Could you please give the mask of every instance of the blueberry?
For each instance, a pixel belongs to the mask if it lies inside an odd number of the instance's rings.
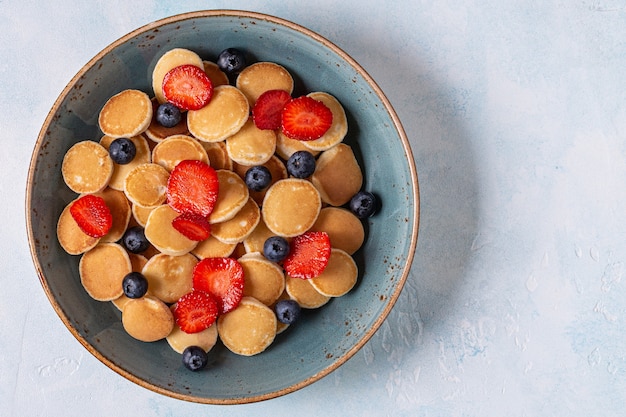
[[[168,128],[176,126],[182,119],[182,115],[180,109],[172,103],[167,102],[159,105],[157,109],[156,116],[156,121],[161,125]]]
[[[377,206],[377,201],[376,197],[372,193],[365,191],[360,191],[352,197],[349,203],[350,210],[359,218],[364,219],[371,216],[376,212]]]
[[[271,173],[267,167],[263,166],[253,166],[246,171],[245,176],[245,182],[248,188],[253,191],[260,191],[269,186],[272,179]]]
[[[290,248],[289,244],[286,239],[280,236],[272,236],[265,241],[263,248],[264,256],[269,260],[275,262],[279,262],[285,259],[289,252]]]
[[[299,304],[294,300],[289,299],[287,300],[281,300],[276,303],[274,308],[276,316],[278,321],[285,324],[292,324],[296,322],[300,316],[301,308]]]
[[[198,371],[206,367],[208,363],[208,355],[205,350],[198,346],[189,346],[183,351],[182,358],[183,365],[188,369],[192,371]]]
[[[148,288],[148,282],[144,275],[138,272],[131,272],[124,276],[122,283],[124,294],[129,298],[135,299],[143,297],[146,293]]]
[[[303,179],[310,177],[314,173],[316,164],[315,157],[310,152],[302,150],[294,152],[289,158],[287,162],[287,170],[290,175],[294,177]]]
[[[229,75],[238,73],[245,68],[246,64],[246,60],[243,52],[238,49],[234,48],[227,48],[220,53],[217,60],[217,64],[220,69],[224,72]]]
[[[134,158],[136,154],[136,146],[130,139],[126,138],[119,138],[112,141],[109,147],[109,154],[112,160],[116,163],[122,165],[130,163]]]
[[[128,229],[125,233],[122,238],[122,244],[129,252],[134,253],[140,253],[144,251],[149,247],[150,243],[145,236],[144,229],[140,226],[135,226]]]

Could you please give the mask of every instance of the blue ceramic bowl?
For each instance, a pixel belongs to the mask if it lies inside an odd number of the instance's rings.
[[[33,260],[42,285],[57,314],[70,331],[86,349],[115,372],[147,389],[187,401],[217,404],[245,403],[269,399],[292,392],[316,381],[333,371],[357,352],[381,325],[397,300],[408,274],[417,241],[419,205],[417,175],[409,143],[398,118],[384,94],[362,67],[331,42],[301,26],[278,18],[251,12],[212,10],[174,16],[144,26],[119,39],[94,57],[77,73],[62,92],[47,117],[34,148],[28,177],[26,211],[29,242]],[[75,196],[64,184],[59,170],[63,156],[73,143],[86,139],[99,140],[98,113],[107,99],[123,89],[134,88],[151,93],[150,79],[155,60],[163,51],[176,47],[190,48],[204,58],[215,60],[219,52],[228,47],[238,47],[248,52],[257,61],[274,61],[286,67],[296,79],[295,94],[318,90],[330,92],[342,103],[348,116],[349,132],[345,141],[354,147],[363,170],[365,187],[375,192],[382,200],[382,210],[367,222],[367,241],[355,256],[360,269],[359,283],[350,293],[306,314],[306,319],[279,335],[267,351],[252,357],[236,356],[219,344],[210,352],[210,366],[203,372],[190,372],[182,366],[181,357],[164,342],[145,343],[132,339],[122,328],[119,312],[112,303],[94,301],[85,293],[78,276],[78,257],[66,254],[56,240],[56,222],[62,210]]]

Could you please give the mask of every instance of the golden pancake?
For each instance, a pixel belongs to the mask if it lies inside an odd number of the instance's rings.
[[[226,148],[230,159],[239,164],[249,166],[265,164],[274,154],[276,147],[276,133],[272,130],[264,130],[257,128],[251,117],[239,131],[226,139]]]
[[[353,288],[357,281],[358,275],[358,268],[352,256],[340,249],[332,248],[331,255],[327,266],[321,274],[309,280],[312,286],[321,294],[330,297],[339,297],[346,294]]]
[[[228,85],[229,81],[228,77],[219,67],[216,63],[210,61],[204,60],[203,63],[203,67],[205,72],[211,81],[214,88],[220,85]]]
[[[95,247],[83,254],[79,262],[79,273],[82,285],[90,296],[99,301],[110,301],[120,297],[123,293],[122,281],[125,276],[132,271],[132,265],[126,250],[120,245],[116,243],[99,243]]]
[[[176,302],[181,297],[193,289],[193,282],[192,277],[193,269],[198,262],[197,258],[189,253],[178,256],[174,256],[161,253],[150,258],[145,265],[141,272],[148,281],[148,286],[151,294],[168,304]]]
[[[295,300],[299,304],[301,308],[312,309],[318,308],[326,304],[331,298],[320,293],[313,287],[308,279],[293,278],[285,274],[285,290],[291,299]]]
[[[113,172],[108,185],[113,189],[123,191],[125,178],[132,169],[141,164],[151,162],[151,153],[148,142],[141,134],[130,138],[136,148],[136,154],[132,161],[127,164],[122,165],[115,163],[113,165]],[[106,149],[108,150],[111,143],[115,138],[106,135],[101,138],[99,143]]]
[[[164,127],[156,120],[157,110],[160,104],[156,98],[152,98],[153,112],[153,117],[147,129],[144,133],[149,139],[157,143],[172,135],[184,134],[185,135],[189,134],[186,120],[187,116],[187,112],[181,112],[181,121],[173,127]]]
[[[124,192],[129,200],[134,204],[144,207],[156,207],[162,204],[166,201],[167,182],[169,177],[169,173],[163,166],[153,163],[145,163],[137,166],[130,171],[125,178],[124,187]]]
[[[179,214],[168,205],[164,204],[152,210],[146,224],[144,231],[147,240],[159,251],[166,254],[174,256],[179,256],[188,253],[195,248],[198,242],[189,239],[172,227],[172,222]]]
[[[268,260],[258,252],[253,252],[242,256],[238,260],[244,271],[244,290],[243,295],[253,297],[264,304],[269,306],[276,302],[283,292],[285,287],[285,280],[282,268],[277,264]]]
[[[111,213],[113,221],[111,228],[107,234],[101,238],[101,242],[117,242],[124,234],[130,221],[131,215],[131,206],[124,193],[120,191],[107,187],[102,191],[94,194],[103,198]]]
[[[235,172],[227,170],[216,170],[219,183],[219,192],[213,210],[208,219],[210,223],[217,223],[226,221],[232,219],[247,202],[249,197],[248,189],[245,183]]]
[[[216,344],[218,337],[217,326],[216,324],[212,325],[208,328],[196,333],[187,333],[181,330],[179,326],[175,322],[175,324],[170,334],[166,338],[167,341],[171,348],[176,352],[182,354],[187,347],[193,346],[197,346],[201,348],[206,352],[210,351]]]
[[[279,130],[277,133],[276,148],[276,154],[285,160],[288,160],[291,155],[297,151],[301,151],[304,150],[309,152],[315,156],[319,155],[319,151],[316,151],[309,148],[304,144],[307,141],[303,141],[289,138],[283,132]]]
[[[82,231],[70,213],[70,206],[77,200],[73,200],[64,208],[57,223],[57,237],[60,245],[69,255],[78,255],[86,252],[96,246],[99,242],[101,238],[95,238],[88,235]]]
[[[253,106],[258,98],[263,92],[276,89],[287,91],[290,95],[293,91],[294,85],[294,81],[290,73],[281,65],[271,62],[257,62],[248,66],[241,71],[236,80],[236,87],[241,90],[248,100],[251,107]]]
[[[265,241],[270,237],[275,236],[275,234],[268,229],[262,217],[258,224],[252,232],[243,242],[245,249],[246,253],[251,253],[258,252],[263,253],[263,249]]]
[[[249,198],[246,203],[232,219],[219,223],[215,223],[211,225],[211,234],[217,239],[225,243],[235,244],[241,242],[249,236],[258,224],[261,218],[260,209],[253,199]]]
[[[86,140],[74,144],[66,153],[63,159],[61,171],[65,183],[71,190],[77,193],[94,193],[103,190],[108,184],[114,171],[114,164],[109,155],[108,150],[96,142],[90,140]]]
[[[341,249],[352,255],[361,247],[364,241],[365,237],[364,229],[362,221],[349,210],[344,208],[328,206],[321,209],[320,213],[317,220],[310,230],[313,231],[325,231],[329,235],[332,247]]]
[[[200,142],[206,151],[210,162],[210,166],[217,170],[222,169],[233,170],[233,161],[229,158],[224,141],[218,142],[206,142],[202,141]]]
[[[286,179],[288,176],[288,172],[282,160],[275,155],[273,155],[269,160],[261,165],[267,168],[270,172],[272,178],[270,184],[264,189],[260,191],[249,191],[250,196],[254,199],[257,204],[262,205],[264,197],[271,185],[282,179]],[[241,178],[245,180],[245,174],[251,167],[234,163],[233,165],[233,169]]]
[[[198,160],[209,164],[209,159],[206,150],[197,140],[190,136],[186,135],[173,135],[163,140],[156,145],[152,151],[152,162],[160,165],[167,169],[170,173],[174,167],[184,160]]]
[[[150,214],[154,207],[143,207],[136,204],[132,204],[131,211],[134,219],[140,226],[144,227]]]
[[[138,340],[146,342],[151,342],[163,339],[169,335],[174,327],[175,321],[172,313],[167,305],[156,297],[147,295],[138,299],[130,299],[124,306],[122,312],[122,323],[124,328],[129,335]]]
[[[248,119],[250,109],[246,98],[241,91],[234,87],[229,85],[223,85],[214,88],[211,100],[207,105],[198,110],[190,110],[187,114],[187,123],[190,133],[198,140],[209,142],[219,142],[236,133],[245,123]]]
[[[321,153],[317,160],[316,168],[314,173],[311,178],[311,181],[318,190],[324,202],[334,206],[341,206],[345,204],[361,189],[363,182],[363,176],[359,165],[351,147],[345,143],[341,143]]]
[[[223,257],[228,257],[232,255],[234,251],[237,244],[233,243],[225,243],[220,241],[212,236],[208,236],[210,237],[198,243],[196,247],[190,252],[200,259],[208,258]]]
[[[111,97],[105,104],[99,114],[98,122],[101,130],[105,135],[116,138],[136,136],[146,131],[152,119],[153,113],[153,109],[151,101],[148,95],[140,90],[129,89],[121,92]]]
[[[316,221],[321,209],[321,203],[320,194],[314,186],[308,180],[293,178],[288,178],[277,182],[268,189],[263,202],[263,218],[269,230],[278,235],[286,237],[293,237],[301,234],[308,230]]]
[[[236,354],[247,356],[251,356],[263,352],[273,341],[276,335],[277,321],[275,314],[270,308],[252,297],[243,297],[238,307],[227,314],[219,316],[217,322],[218,334],[224,345],[231,351]]]
[[[173,68],[183,65],[193,65],[199,68],[204,69],[203,61],[198,54],[193,51],[183,48],[173,48],[164,53],[157,61],[152,73],[152,85],[155,96],[159,103],[163,103],[167,101],[164,96],[162,88],[164,76]]]
[[[347,133],[348,125],[346,115],[342,106],[334,96],[324,92],[314,92],[308,94],[308,96],[323,103],[331,110],[333,117],[331,126],[320,138],[309,141],[303,141],[303,145],[310,150],[319,151],[323,151],[328,149],[343,141]]]

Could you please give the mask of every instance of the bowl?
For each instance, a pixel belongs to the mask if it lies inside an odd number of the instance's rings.
[[[416,170],[409,143],[400,121],[387,98],[375,82],[355,60],[327,39],[297,24],[275,17],[254,12],[227,10],[207,10],[172,16],[143,26],[117,40],[96,55],[74,76],[61,93],[46,118],[34,147],[28,175],[26,198],[27,231],[33,262],[41,284],[56,313],[71,333],[90,353],[118,374],[149,390],[186,401],[213,404],[251,403],[284,395],[309,385],[332,372],[354,355],[373,335],[388,315],[398,297],[407,278],[417,242],[419,210],[419,196]],[[77,196],[64,185],[60,170],[63,157],[72,144],[85,139],[99,140],[102,135],[98,128],[97,117],[106,100],[123,89],[134,88],[152,94],[150,79],[155,60],[166,50],[176,47],[192,49],[205,59],[215,60],[220,51],[230,46],[245,50],[252,61],[274,61],[288,69],[295,79],[294,95],[318,90],[329,92],[341,102],[346,112],[349,128],[345,141],[353,147],[364,174],[364,187],[374,192],[383,203],[378,212],[366,221],[366,242],[354,256],[359,268],[358,284],[347,295],[334,299],[319,309],[307,311],[303,320],[277,336],[275,342],[263,353],[248,357],[235,355],[219,344],[210,351],[209,367],[200,372],[191,372],[182,365],[181,356],[172,350],[164,340],[151,343],[140,342],[127,335],[122,326],[118,309],[110,302],[95,301],[83,290],[78,273],[79,257],[66,254],[56,239],[56,222],[63,208]]]

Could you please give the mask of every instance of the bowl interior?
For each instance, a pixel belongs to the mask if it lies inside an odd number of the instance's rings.
[[[174,16],[143,27],[118,40],[96,56],[72,79],[55,104],[44,124],[34,150],[29,173],[26,214],[33,260],[46,294],[61,319],[82,344],[106,365],[130,380],[154,391],[185,400],[209,403],[239,403],[263,400],[287,393],[312,383],[346,361],[368,340],[387,315],[404,284],[416,245],[418,216],[417,178],[408,142],[394,112],[382,93],[367,74],[353,60],[331,43],[306,29],[280,19],[255,13],[226,11],[206,11]],[[307,311],[302,321],[277,337],[273,345],[264,353],[251,357],[235,356],[219,345],[211,351],[207,372],[191,373],[182,366],[180,357],[165,342],[143,343],[130,338],[122,328],[119,311],[111,303],[95,301],[86,294],[79,280],[78,269],[79,257],[67,255],[56,241],[56,223],[61,210],[76,196],[64,185],[60,172],[62,157],[72,144],[85,139],[100,140],[97,117],[102,106],[109,97],[126,88],[140,89],[152,95],[150,84],[152,68],[161,54],[175,46],[192,49],[206,59],[215,60],[219,52],[227,47],[238,47],[248,52],[251,61],[274,61],[286,67],[296,79],[295,95],[317,90],[330,92],[342,103],[348,116],[349,130],[346,142],[354,147],[364,172],[364,185],[382,199],[382,209],[368,222],[366,243],[355,256],[360,269],[359,283],[349,294],[334,300],[317,310]]]

